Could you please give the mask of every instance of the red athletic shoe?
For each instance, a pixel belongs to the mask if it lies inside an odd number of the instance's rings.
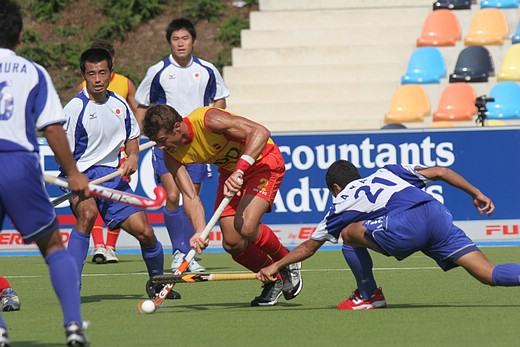
[[[380,287],[374,291],[374,293],[370,299],[366,300],[362,298],[358,289],[356,289],[353,293],[348,299],[341,302],[337,305],[337,310],[362,310],[383,308],[387,307],[385,298]]]

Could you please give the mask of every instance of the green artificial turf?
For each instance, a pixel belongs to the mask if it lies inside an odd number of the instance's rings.
[[[261,283],[255,280],[177,284],[174,288],[182,293],[182,300],[166,301],[156,313],[148,315],[139,314],[136,307],[139,300],[145,299],[144,290],[147,275],[140,255],[119,255],[121,263],[100,265],[86,263],[83,274],[82,309],[84,318],[92,323],[87,332],[94,346],[517,346],[520,339],[520,288],[495,288],[482,285],[459,268],[445,273],[430,259],[419,253],[401,262],[373,253],[375,276],[386,297],[389,308],[370,311],[338,311],[335,306],[350,295],[355,286],[355,282],[339,250],[321,251],[303,263],[304,289],[295,300],[286,301],[281,297],[278,305],[271,307],[250,307],[249,303],[261,290]],[[0,257],[1,274],[8,278],[21,300],[21,310],[17,312],[4,312],[3,316],[8,326],[12,346],[57,346],[65,344],[61,311],[51,286],[46,265],[40,257]],[[205,253],[201,262],[210,273],[240,272],[244,270],[223,253]],[[495,263],[520,261],[520,248],[482,248]],[[169,256],[165,256],[165,265],[169,268]]]

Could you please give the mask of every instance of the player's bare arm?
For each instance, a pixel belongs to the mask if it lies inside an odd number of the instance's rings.
[[[129,78],[128,80],[128,94],[126,99],[133,113],[136,114],[138,109],[139,104],[137,103],[135,99],[136,89],[135,85]]]
[[[215,100],[213,103],[213,107],[217,107],[223,109],[224,109],[228,106],[227,105],[226,99],[218,99],[220,100]]]
[[[83,174],[78,171],[75,161],[69,147],[65,132],[61,124],[50,124],[45,129],[45,136],[49,145],[54,152],[56,160],[65,171],[67,175],[67,179],[70,188],[74,193],[82,198],[89,197],[88,178]]]
[[[481,215],[485,213],[489,216],[494,212],[495,207],[491,199],[485,195],[477,188],[470,183],[462,176],[449,168],[441,167],[431,167],[433,168],[428,168],[417,170],[419,173],[428,178],[434,180],[441,180],[465,192],[473,198],[473,203]]]
[[[263,151],[271,134],[269,130],[262,125],[240,116],[231,116],[228,113],[218,109],[212,109],[207,112],[205,119],[205,123],[207,128],[217,133],[222,134],[236,138],[245,140],[245,146],[241,155],[250,159],[252,165]],[[237,170],[226,180],[224,188],[224,194],[230,196],[236,193],[240,194],[239,192],[243,183],[243,172]]]
[[[139,139],[138,138],[128,141],[125,145],[125,152],[127,156],[126,160],[122,164],[120,168],[123,172],[122,176],[129,176],[137,171],[138,166],[139,152]]]
[[[276,276],[279,270],[291,264],[299,262],[309,258],[323,245],[325,241],[318,241],[310,239],[305,241],[299,245],[284,257],[278,261],[260,270],[257,274],[257,279],[265,283],[269,282],[273,282],[276,280]]]

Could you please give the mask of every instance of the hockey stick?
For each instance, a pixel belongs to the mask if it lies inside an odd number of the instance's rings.
[[[156,210],[163,207],[166,197],[166,193],[163,187],[159,186],[155,187],[154,192],[156,199],[149,198],[101,186],[90,183],[88,186],[92,195],[106,199],[115,201],[151,210]],[[45,182],[65,188],[70,188],[67,182],[51,175],[45,174],[44,177]]]
[[[220,216],[231,200],[233,198],[226,195],[216,210],[204,229],[201,233],[201,238],[207,239],[211,230],[215,225],[220,217]],[[155,311],[159,307],[166,298],[176,283],[167,283],[162,289],[156,296],[153,300],[155,307]],[[196,254],[196,250],[192,248],[185,257],[183,261],[174,273],[174,274],[178,276],[185,272],[189,264]],[[143,312],[141,307],[144,300],[141,300],[138,304],[138,309],[140,313],[144,313]]]
[[[123,174],[123,171],[120,169],[116,171],[107,175],[96,179],[91,181],[90,183],[95,184],[99,184],[110,180]],[[63,202],[68,200],[68,199],[74,195],[74,193],[73,192],[69,192],[51,201],[54,206],[57,206]],[[142,151],[154,146],[156,144],[154,141],[150,141],[146,143],[139,146],[139,151]]]
[[[239,280],[245,280],[256,279],[256,273],[244,273],[242,274],[188,274],[178,275],[172,274],[159,276],[155,276],[151,279],[153,283],[169,284],[176,283],[192,283],[199,282],[216,281]]]

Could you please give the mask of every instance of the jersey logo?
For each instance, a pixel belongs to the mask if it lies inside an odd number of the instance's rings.
[[[14,112],[14,100],[13,95],[5,91],[4,92],[4,88],[11,85],[12,84],[8,81],[2,81],[4,82],[0,82],[0,120],[7,120],[11,118]]]
[[[196,72],[193,74],[194,78],[199,78],[200,77],[200,73],[198,72]]]
[[[97,117],[95,111],[93,114],[89,114],[89,119],[96,119]]]
[[[122,109],[120,108],[116,108],[112,110],[115,115],[117,116],[121,116],[123,113]]]

